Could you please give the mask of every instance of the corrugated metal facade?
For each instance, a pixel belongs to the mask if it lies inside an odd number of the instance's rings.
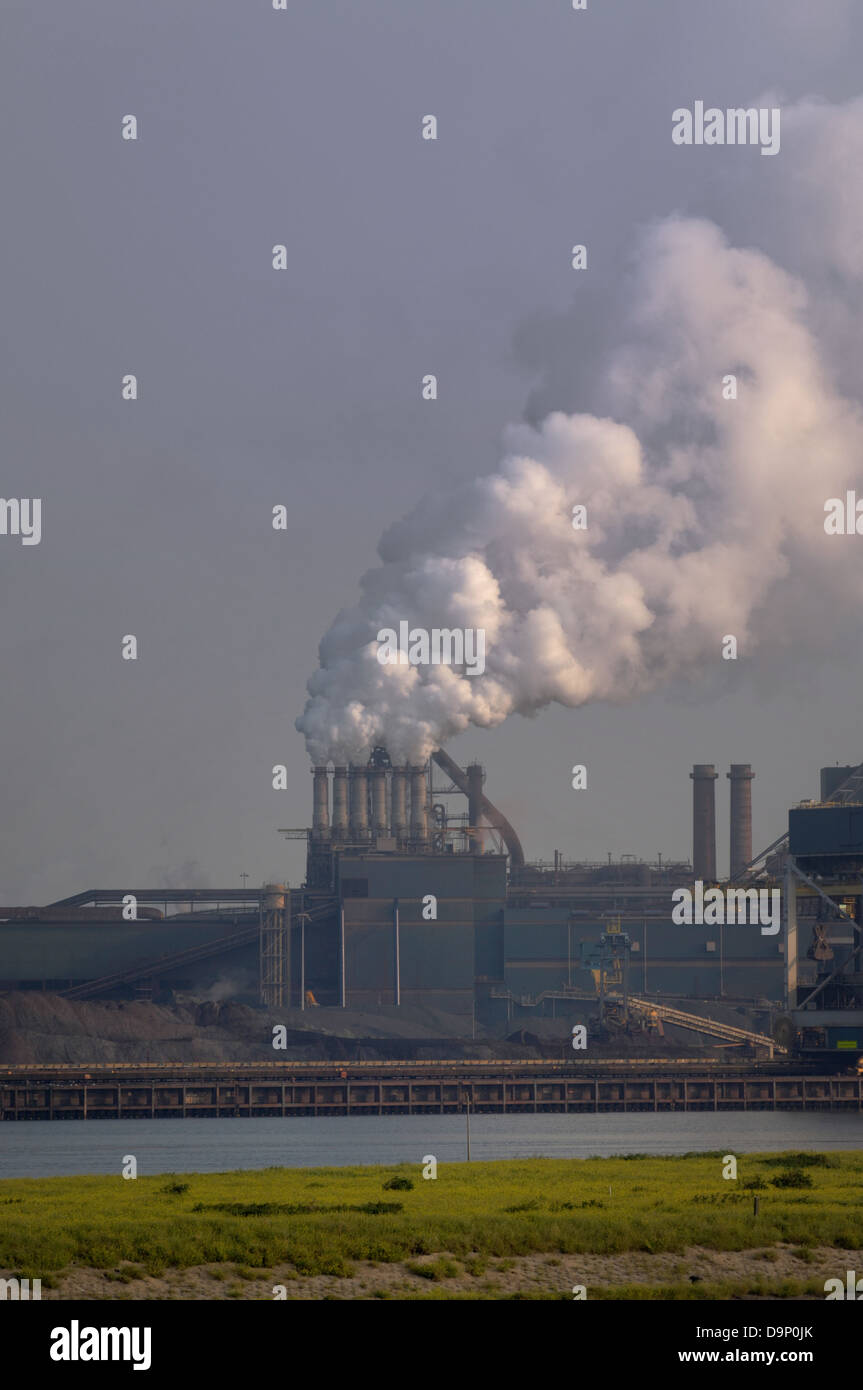
[[[225,938],[234,930],[233,920],[224,918],[195,921],[167,919],[161,921],[143,920],[129,922],[55,921],[13,921],[0,923],[0,988],[61,988],[123,970],[144,961]],[[248,977],[251,987],[257,988],[257,947],[249,946],[212,959],[182,966],[158,977],[175,989],[195,988],[206,989],[228,975]]]
[[[344,912],[345,1002],[350,1009],[372,1009],[393,1003],[396,996],[396,935],[394,909],[398,903],[398,947],[401,1002],[459,1014],[472,1014],[479,937],[482,932],[482,951],[490,957],[500,950],[490,939],[494,932],[500,940],[506,889],[506,860],[501,856],[425,855],[408,858],[364,856],[342,857],[338,879]],[[424,899],[436,898],[436,919],[423,918]]]
[[[620,925],[633,941],[630,971],[630,987],[634,992],[716,997],[721,995],[782,1000],[784,990],[781,937],[763,937],[757,925],[698,926],[677,925],[662,917],[623,918]],[[592,989],[592,976],[580,967],[581,942],[597,942],[609,925],[608,919],[570,921],[565,907],[544,909],[506,909],[504,915],[505,984],[515,995],[535,997],[545,990],[557,990],[570,983],[577,988]]]
[[[826,805],[791,809],[789,813],[789,850],[795,858],[826,855],[837,857],[852,856],[863,859],[863,806]]]
[[[373,1010],[394,1003],[396,990],[394,901],[398,899],[401,1002],[464,1014],[472,1013],[476,988],[506,986],[517,998],[532,998],[570,985],[590,991],[593,977],[581,967],[581,943],[596,942],[609,925],[608,915],[572,915],[566,901],[544,907],[506,907],[506,862],[504,856],[444,855],[399,856],[369,853],[341,857],[338,887],[344,911],[345,1002],[349,1008]],[[113,973],[168,953],[224,938],[235,928],[231,916],[209,917],[130,922],[22,921],[0,923],[0,988],[40,987],[57,989]],[[783,998],[782,934],[766,938],[755,925],[691,926],[672,924],[669,905],[649,915],[622,915],[622,926],[633,940],[630,985],[635,992],[701,997]],[[257,998],[257,947],[250,944],[212,959],[154,973],[164,986],[201,992],[229,981],[231,997]],[[305,930],[305,984],[320,1004],[339,1004],[342,947],[339,913],[310,921]],[[291,1003],[300,1002],[300,926],[295,914],[291,923]],[[436,920],[423,918],[423,900],[430,895],[437,899]],[[241,917],[241,925],[253,925],[255,918]],[[846,818],[854,808],[836,808]]]

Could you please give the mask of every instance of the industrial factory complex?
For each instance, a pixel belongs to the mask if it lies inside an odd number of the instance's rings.
[[[69,1000],[227,998],[272,1009],[340,1008],[368,1013],[411,1005],[464,1021],[464,1036],[481,1027],[502,1033],[537,1018],[580,1018],[591,1000],[600,1030],[661,1029],[661,1018],[721,1017],[721,1005],[736,1003],[756,1013],[781,1053],[852,1063],[863,1050],[863,968],[860,963],[863,856],[863,769],[853,766],[823,769],[819,799],[792,808],[786,830],[764,853],[752,857],[750,765],[733,764],[728,772],[731,856],[727,876],[717,873],[715,831],[717,771],[712,764],[693,767],[693,862],[574,862],[556,852],[553,862],[526,863],[517,832],[486,794],[484,770],[476,764],[462,769],[441,749],[426,766],[393,766],[384,748],[373,748],[366,764],[312,769],[312,825],[281,832],[308,841],[305,884],[218,890],[118,887],[88,890],[46,907],[0,907],[0,991],[43,991]],[[766,892],[781,895],[781,927],[766,931],[744,910]],[[680,922],[672,908],[680,889],[695,891],[705,906],[695,920]],[[735,1029],[718,1029],[713,1037],[732,1044]]]

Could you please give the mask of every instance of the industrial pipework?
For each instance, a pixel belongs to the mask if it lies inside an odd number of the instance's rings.
[[[407,789],[408,769],[403,766],[399,766],[392,769],[391,782],[391,834],[398,840],[406,839],[408,834]]]
[[[368,770],[363,766],[351,764],[349,771],[350,799],[350,833],[353,840],[362,841],[369,839],[368,792]]]
[[[314,781],[313,824],[313,834],[316,839],[323,840],[328,839],[330,834],[329,805],[328,770],[326,765],[318,765],[312,769]]]
[[[425,766],[415,765],[408,767],[411,789],[410,828],[411,839],[424,844],[428,838],[428,801]]]
[[[428,764],[392,766],[384,748],[376,748],[368,764],[335,765],[333,772],[331,816],[329,805],[329,772],[325,763],[313,767],[314,795],[311,841],[317,845],[317,857],[330,855],[330,847],[348,844],[370,844],[391,837],[406,849],[410,841],[415,849],[428,850],[431,846]],[[483,794],[483,767],[472,763],[465,772],[441,749],[432,754],[436,762],[468,800],[468,840],[470,853],[482,855],[484,848],[483,823],[501,835],[509,853],[512,867],[524,867],[524,855],[518,836],[508,820]],[[387,791],[388,774],[390,779],[389,797]],[[396,847],[388,845],[389,853]]]
[[[334,769],[333,786],[333,802],[332,833],[334,839],[343,840],[347,839],[349,831],[348,770],[345,765],[336,765]]]
[[[490,826],[500,834],[510,855],[510,869],[524,867],[524,853],[518,835],[508,820],[489,800],[484,793],[480,792],[479,804],[482,816]],[[442,749],[438,749],[432,755],[433,759],[463,793],[471,799],[471,786],[468,777],[449,755]],[[474,787],[474,797],[478,788]]]

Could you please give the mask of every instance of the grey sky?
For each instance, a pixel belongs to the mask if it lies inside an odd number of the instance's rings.
[[[277,827],[307,823],[312,785],[302,738],[294,730],[321,635],[373,563],[380,532],[429,491],[494,467],[504,425],[549,409],[584,408],[603,326],[642,223],[675,211],[715,218],[733,239],[758,242],[763,193],[753,180],[779,177],[754,150],[723,151],[714,165],[670,144],[671,109],[700,99],[747,106],[769,92],[790,103],[814,94],[839,103],[858,96],[863,14],[853,3],[794,0],[593,0],[577,15],[565,0],[298,0],[282,15],[265,0],[4,1],[0,53],[5,325],[2,344],[3,495],[43,498],[43,543],[32,548],[0,536],[0,648],[3,682],[0,902],[42,902],[95,885],[143,884],[169,874],[215,885],[302,875],[302,852],[278,839]],[[453,741],[451,755],[487,763],[489,795],[509,813],[531,856],[688,855],[691,763],[752,761],[756,843],[780,834],[788,802],[816,793],[819,765],[863,757],[858,723],[859,641],[855,631],[815,672],[736,677],[714,694],[665,692],[625,707],[557,708]],[[574,241],[590,245],[590,272],[580,280],[568,266]],[[719,782],[720,865],[726,865],[727,781]],[[437,144],[420,141],[420,117],[430,111],[440,121]],[[568,767],[588,763],[589,792],[570,790]],[[440,401],[420,401],[421,375],[439,375]],[[120,401],[123,373],[139,375],[140,401]],[[274,274],[269,249],[285,242],[291,268]],[[271,766],[287,763],[291,789],[271,790]],[[137,664],[119,658],[124,633],[140,639]],[[271,507],[289,505],[288,533],[271,530]],[[139,118],[138,143],[120,140],[122,115]]]

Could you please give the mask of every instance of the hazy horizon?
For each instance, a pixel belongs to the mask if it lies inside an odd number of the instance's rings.
[[[685,424],[690,371],[714,374],[713,351],[749,382],[748,350],[770,359],[771,404],[722,458],[735,458],[734,508],[712,538],[731,555],[723,570],[753,637],[738,661],[685,670],[690,629],[716,600],[715,570],[671,593],[677,535],[656,578],[657,612],[680,611],[681,662],[660,683],[624,692],[611,663],[580,708],[555,705],[446,738],[451,756],[487,766],[486,792],[518,830],[528,858],[691,857],[691,765],[716,764],[718,870],[728,872],[728,765],[752,763],[754,849],[782,834],[789,804],[818,794],[818,768],[863,759],[855,692],[860,676],[852,538],[824,537],[809,497],[831,497],[863,437],[857,325],[863,265],[853,161],[863,152],[862,11],[847,0],[729,0],[721,7],[611,0],[583,11],[497,0],[299,4],[286,13],[219,0],[81,1],[75,6],[7,0],[0,68],[9,139],[4,148],[7,331],[3,338],[4,497],[42,498],[41,543],[0,536],[4,705],[0,903],[44,903],[96,886],[237,886],[303,878],[305,846],[277,834],[310,823],[312,778],[302,735],[295,730],[322,639],[338,614],[356,604],[383,532],[500,466],[506,431],[561,411],[621,422],[667,462],[669,508],[685,468],[716,441]],[[781,149],[675,147],[671,112],[700,100],[724,108],[770,105],[783,111]],[[643,250],[669,218],[686,229],[669,256]],[[741,573],[733,548],[762,535],[764,567]],[[572,765],[588,765],[588,790],[571,790]],[[572,244],[588,246],[588,270],[570,267]],[[137,374],[139,399],[120,399],[124,374]],[[420,139],[424,114],[437,115],[438,140]],[[138,141],[120,138],[125,113],[138,118]],[[121,659],[124,635],[138,636],[138,661]],[[425,374],[438,375],[438,400],[421,399]],[[272,270],[273,245],[287,245],[287,271]],[[759,308],[763,340],[736,306]],[[271,788],[276,764],[288,767],[288,791]],[[286,531],[270,524],[276,504],[288,507]]]

